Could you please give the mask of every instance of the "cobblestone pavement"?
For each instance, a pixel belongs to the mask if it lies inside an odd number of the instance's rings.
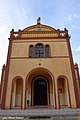
[[[24,120],[22,119],[27,120],[80,120],[80,109],[40,109],[36,108],[38,109],[30,109],[22,110],[18,109],[4,110],[0,110],[0,120]]]

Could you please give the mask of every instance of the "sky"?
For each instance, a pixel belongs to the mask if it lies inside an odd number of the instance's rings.
[[[1,77],[1,73],[3,64],[6,64],[7,55],[8,47],[8,43],[9,43],[8,39],[10,36],[10,32],[13,28],[15,30],[13,31],[18,31],[20,28],[21,30],[29,26],[33,25],[37,23],[37,18],[40,17],[41,17],[41,23],[46,25],[51,26],[56,29],[64,30],[64,28],[67,28],[70,36],[71,36],[71,38],[70,40],[73,57],[74,63],[78,63],[79,68],[80,70],[80,0],[0,0],[0,75]]]

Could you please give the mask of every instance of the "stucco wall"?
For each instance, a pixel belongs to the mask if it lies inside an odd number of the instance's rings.
[[[12,82],[13,78],[17,76],[21,76],[23,79],[23,81],[25,81],[27,76],[30,71],[34,69],[39,67],[42,68],[48,69],[53,75],[55,80],[56,92],[57,90],[57,77],[61,75],[63,75],[67,77],[69,85],[70,92],[71,98],[71,103],[74,108],[76,106],[75,103],[74,91],[73,84],[71,69],[69,58],[68,50],[67,48],[67,44],[65,39],[60,39],[62,40],[58,39],[57,40],[55,39],[49,39],[47,40],[37,40],[39,41],[35,40],[14,40],[13,44],[12,45],[12,49],[10,63],[9,69],[8,82],[7,90],[6,101],[6,107],[9,107],[10,106],[10,102],[11,92]],[[43,43],[44,45],[48,44],[50,45],[51,57],[49,58],[29,58],[29,45],[34,45],[38,43]],[[57,95],[57,92],[56,93]]]
[[[60,56],[68,56],[68,53],[66,41],[65,39],[61,40],[63,39],[59,40],[61,39],[57,40],[59,39],[55,40],[57,39],[53,40],[55,39],[50,39],[46,40],[48,39],[44,40],[44,39],[36,41],[33,39],[32,41],[28,40],[15,40],[13,44],[12,45],[12,52],[11,57],[29,57],[29,46],[32,45],[36,45],[38,43],[42,43],[44,45],[48,44],[49,46],[50,44],[51,56],[51,57]]]

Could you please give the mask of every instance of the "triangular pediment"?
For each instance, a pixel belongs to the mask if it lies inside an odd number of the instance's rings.
[[[41,24],[35,24],[37,25],[30,26],[22,30],[22,32],[35,31],[55,31],[57,30],[49,26]]]

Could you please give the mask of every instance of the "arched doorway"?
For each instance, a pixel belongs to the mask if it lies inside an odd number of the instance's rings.
[[[55,95],[56,97],[55,88],[54,78],[51,72],[48,70],[44,68],[39,68],[41,67],[34,69],[28,73],[27,77],[26,78],[26,82],[25,86],[26,84],[25,89],[26,87],[25,92],[25,97],[26,95],[25,100],[25,108],[31,107],[42,106],[52,107],[56,108],[56,99]],[[47,101],[43,104],[44,103],[40,103],[38,102],[39,103],[34,102],[36,98],[35,96],[39,96],[35,94],[37,94],[41,92],[35,93],[35,91],[41,91],[42,91],[42,90],[42,89],[46,89],[44,90],[43,91],[47,91],[43,94],[46,94],[44,95],[48,97],[44,97],[47,98],[43,100]],[[39,85],[43,83],[39,83],[41,82],[39,81],[43,82],[44,86],[46,86],[42,88],[42,85],[39,89],[35,87],[36,86],[41,86]],[[40,97],[41,99],[40,95],[38,98]],[[41,90],[40,89],[41,88]]]
[[[23,79],[20,77],[15,77],[12,82],[12,86],[11,99],[11,108],[22,108],[22,99],[23,95],[22,97],[23,91]]]
[[[59,102],[60,108],[70,107],[70,102],[69,89],[68,82],[65,76],[61,76],[59,77],[57,83],[58,81],[58,90]]]
[[[36,106],[42,106],[46,105],[44,106],[48,105],[48,91],[49,91],[48,87],[48,83],[47,79],[43,78],[45,77],[43,77],[41,76],[37,77],[33,80],[32,85],[32,92],[33,90],[32,95],[33,99],[32,97],[33,105]]]

